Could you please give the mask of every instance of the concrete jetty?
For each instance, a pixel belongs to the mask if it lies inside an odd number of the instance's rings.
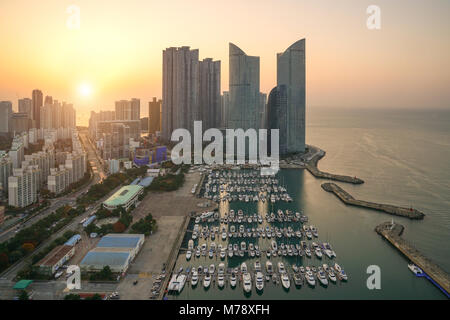
[[[334,183],[325,183],[320,186],[326,191],[333,193],[343,202],[346,204],[380,211],[393,215],[404,217],[411,219],[424,219],[425,214],[418,210],[411,208],[402,207],[386,204],[382,204],[360,200],[356,199],[347,192],[340,187]]]
[[[337,181],[355,184],[361,184],[365,182],[363,180],[356,177],[352,177],[343,175],[338,175],[326,172],[320,171],[318,168],[318,161],[326,155],[325,151],[321,150],[314,155],[314,156],[306,162],[306,166],[305,167],[311,174],[317,178],[319,178]]]
[[[435,263],[426,257],[411,244],[402,238],[401,236],[404,230],[403,226],[399,224],[390,222],[384,222],[375,228],[376,232],[388,241],[413,263],[416,265],[444,290],[448,293],[450,292],[450,275]]]

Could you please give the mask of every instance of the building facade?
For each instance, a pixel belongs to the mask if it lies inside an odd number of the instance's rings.
[[[43,94],[41,90],[35,89],[32,93],[32,101],[33,115],[33,119],[34,121],[33,126],[38,129],[41,128],[40,123],[40,109],[43,105]]]
[[[162,101],[161,99],[157,100],[157,98],[153,96],[153,100],[149,102],[149,134],[156,134],[157,131],[161,131],[160,122],[161,124],[161,111]]]

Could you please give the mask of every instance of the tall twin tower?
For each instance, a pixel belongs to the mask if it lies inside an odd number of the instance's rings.
[[[224,92],[222,98],[220,94],[220,61],[214,61],[210,59],[198,60],[198,50],[190,50],[189,47],[169,48],[163,51],[163,92],[162,115],[162,136],[164,140],[169,141],[173,130],[183,128],[193,131],[193,121],[203,120],[203,130],[214,127],[218,128],[243,129],[279,129],[280,143],[280,154],[296,153],[305,151],[305,39],[293,43],[285,52],[277,54],[277,86],[270,91],[269,99],[266,105],[266,95],[260,92],[260,58],[255,56],[249,56],[235,44],[229,43],[229,92]]]

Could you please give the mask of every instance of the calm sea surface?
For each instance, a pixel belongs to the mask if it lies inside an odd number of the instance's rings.
[[[357,198],[373,201],[415,207],[427,215],[421,222],[398,217],[393,220],[406,226],[403,237],[410,241],[428,257],[437,262],[445,270],[450,271],[450,111],[437,111],[385,110],[381,111],[319,109],[307,111],[307,143],[324,149],[328,154],[319,163],[319,169],[335,173],[357,176],[365,180],[363,185],[338,184]],[[329,284],[328,288],[304,286],[297,290],[292,282],[288,293],[280,287],[266,282],[263,294],[257,294],[254,287],[251,296],[244,296],[242,287],[218,289],[214,286],[205,291],[200,282],[196,289],[186,286],[179,296],[169,296],[173,299],[387,299],[445,299],[444,295],[427,280],[415,277],[407,268],[408,261],[373,231],[375,226],[382,222],[391,220],[392,216],[372,211],[346,206],[333,195],[322,190],[320,186],[325,180],[314,179],[306,170],[282,170],[278,177],[295,201],[291,203],[277,203],[270,211],[278,209],[302,210],[309,218],[309,224],[315,225],[319,232],[319,242],[330,242],[337,255],[335,259],[345,270],[349,277],[348,283]],[[308,266],[318,266],[323,263],[334,264],[326,258],[322,261],[315,258],[282,258],[271,258],[274,264],[283,259],[289,270],[292,263]],[[381,267],[381,290],[368,290],[366,284],[368,276],[366,270],[371,264]],[[203,257],[187,262],[184,255],[180,255],[176,266],[218,265],[221,261]],[[232,202],[230,208],[241,209],[246,213],[264,212],[268,209],[255,204]],[[244,261],[253,269],[254,259],[233,258],[224,262],[232,268]],[[263,250],[269,246],[270,241],[266,239],[254,240]],[[261,259],[263,267],[266,258]],[[216,243],[225,243],[216,239]],[[229,208],[224,207],[222,213]]]

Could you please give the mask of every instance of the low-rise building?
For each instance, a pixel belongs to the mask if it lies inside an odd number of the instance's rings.
[[[42,275],[43,274],[51,276],[75,254],[75,246],[65,245],[61,245],[56,247],[42,259],[34,265]]]
[[[131,206],[136,204],[138,200],[139,195],[143,193],[144,187],[137,185],[129,185],[123,187],[105,201],[103,203],[104,207],[109,210],[113,210],[119,207],[123,207],[126,211]]]

